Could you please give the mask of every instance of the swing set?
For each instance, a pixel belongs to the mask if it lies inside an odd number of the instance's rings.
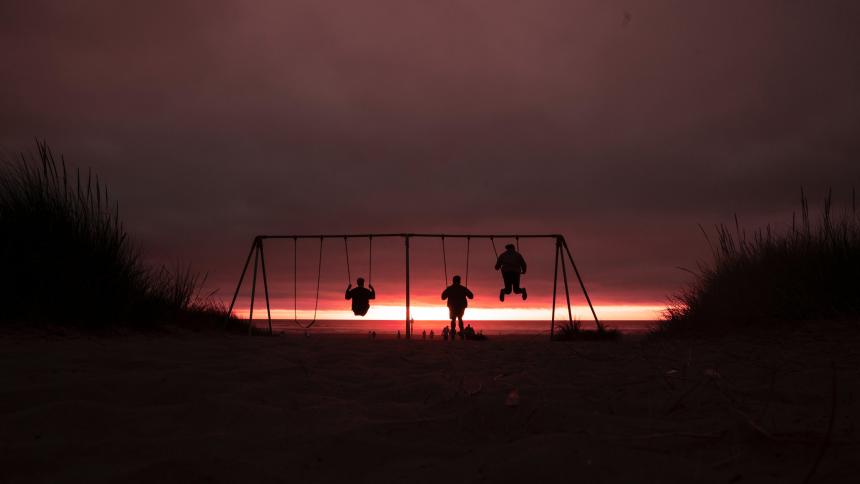
[[[252,272],[251,295],[249,313],[249,335],[253,326],[254,307],[256,292],[258,268],[261,272],[265,297],[269,333],[272,334],[272,323],[268,281],[264,252],[264,240],[293,240],[293,280],[294,324],[305,330],[309,329],[317,322],[324,243],[325,239],[343,239],[346,256],[347,282],[352,283],[349,255],[349,239],[367,238],[369,243],[368,286],[372,281],[373,238],[402,238],[404,242],[405,264],[405,334],[408,339],[411,335],[410,272],[410,240],[414,238],[439,238],[441,242],[442,259],[446,288],[448,284],[447,256],[445,238],[466,238],[466,260],[465,283],[468,287],[469,273],[469,264],[472,239],[489,239],[497,259],[499,255],[495,243],[495,239],[514,239],[517,250],[519,250],[519,239],[555,239],[555,244],[552,305],[549,339],[553,339],[557,301],[559,266],[560,262],[569,321],[573,322],[572,310],[566,264],[570,263],[590,310],[597,328],[602,328],[583,281],[564,236],[557,234],[527,234],[523,235],[475,234],[390,233],[377,234],[311,235],[257,235],[253,240],[234,293],[227,314],[231,316],[253,255],[254,263]],[[297,256],[299,239],[319,239],[316,288],[313,317],[307,324],[302,324],[297,317]]]

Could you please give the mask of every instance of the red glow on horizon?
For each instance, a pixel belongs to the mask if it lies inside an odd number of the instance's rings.
[[[551,307],[525,308],[500,308],[473,306],[466,310],[465,319],[477,321],[539,321],[551,319]],[[665,305],[623,304],[595,305],[595,311],[601,320],[655,320],[660,318],[661,312],[665,309]],[[365,318],[354,316],[346,304],[340,309],[317,309],[316,320],[405,320],[405,305],[373,305]],[[419,321],[448,321],[448,310],[444,304],[430,305],[420,303],[411,306],[411,317]],[[293,308],[272,307],[272,319],[293,319],[294,314]],[[572,308],[574,318],[584,321],[589,321],[593,318],[587,306],[577,306]],[[298,309],[295,314],[299,320],[311,320],[314,316],[314,309]],[[568,319],[566,306],[556,306],[556,320]],[[267,316],[265,306],[255,306],[254,319],[263,319]],[[234,311],[237,316],[247,319],[250,311],[246,308]]]

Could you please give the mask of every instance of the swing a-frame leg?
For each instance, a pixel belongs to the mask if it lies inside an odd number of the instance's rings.
[[[233,311],[240,290],[252,256],[254,257],[254,265],[252,273],[252,281],[250,305],[249,312],[248,330],[249,336],[252,332],[253,326],[253,314],[254,308],[258,265],[262,270],[263,280],[268,322],[269,334],[272,334],[271,315],[267,276],[263,251],[262,239],[257,236],[252,243],[251,249],[248,254],[226,315],[225,328],[228,323]]]
[[[244,265],[228,310],[225,321],[225,330],[226,328],[231,316],[241,287],[250,262],[252,256],[255,252],[257,245],[257,237],[253,241]]]
[[[257,279],[257,274],[259,254],[259,239],[257,239],[257,243],[255,247],[254,265],[253,270],[251,290],[251,294],[249,314],[248,327],[248,334],[251,335],[253,327],[253,315],[255,299],[255,295]]]
[[[603,329],[602,325],[599,320],[581,276],[574,261],[569,248],[564,237],[560,237],[564,249],[567,255],[584,295],[594,319],[596,325],[598,329]]]
[[[261,239],[258,246],[258,250],[260,258],[264,288],[264,290],[266,305],[269,335],[272,335],[272,325],[269,294],[267,275],[264,254],[263,244],[263,240]]]
[[[563,277],[567,307],[569,319],[569,323],[573,323],[570,293],[567,274],[566,269],[566,263],[563,256],[561,257],[562,277]],[[561,250],[559,246],[559,256],[561,256]]]

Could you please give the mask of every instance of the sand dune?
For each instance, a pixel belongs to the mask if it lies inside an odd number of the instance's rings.
[[[499,337],[487,342],[375,340],[354,336],[244,337],[213,333],[124,334],[107,336],[52,335],[41,332],[20,332],[0,337],[0,482],[200,482],[689,482],[803,482],[825,445],[813,482],[851,482],[860,470],[860,441],[855,430],[860,361],[857,334],[846,330],[824,336],[802,331],[774,339],[773,335],[734,337],[714,342],[625,341],[621,343],[549,343],[543,338]],[[833,407],[836,411],[829,437],[826,433]],[[837,399],[831,398],[835,365]]]

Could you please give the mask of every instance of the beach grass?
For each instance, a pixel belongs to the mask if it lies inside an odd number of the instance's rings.
[[[622,334],[619,330],[612,328],[607,328],[602,325],[597,325],[596,329],[591,330],[582,328],[581,321],[576,320],[574,321],[565,323],[559,326],[553,335],[553,341],[616,341],[621,339]]]
[[[89,170],[84,173],[69,167],[61,155],[58,160],[46,142],[37,140],[37,154],[31,155],[22,153],[16,158],[7,157],[0,162],[0,262],[3,268],[0,291],[4,299],[4,310],[0,321],[7,322],[66,324],[84,327],[97,327],[118,324],[149,326],[167,322],[225,321],[227,310],[210,296],[199,293],[205,278],[186,265],[152,268],[144,262],[141,250],[133,243],[119,216],[119,204],[112,199],[105,183]]]
[[[712,234],[701,228],[712,253],[711,263],[700,263],[690,284],[673,297],[656,332],[660,334],[680,334],[690,332],[724,331],[733,327],[785,325],[797,322],[856,318],[860,313],[860,223],[857,216],[855,194],[852,190],[851,204],[838,212],[833,207],[831,191],[826,197],[820,214],[812,221],[807,196],[801,191],[800,218],[794,213],[789,228],[779,231],[770,225],[748,234],[735,217],[734,228],[717,224]]]

